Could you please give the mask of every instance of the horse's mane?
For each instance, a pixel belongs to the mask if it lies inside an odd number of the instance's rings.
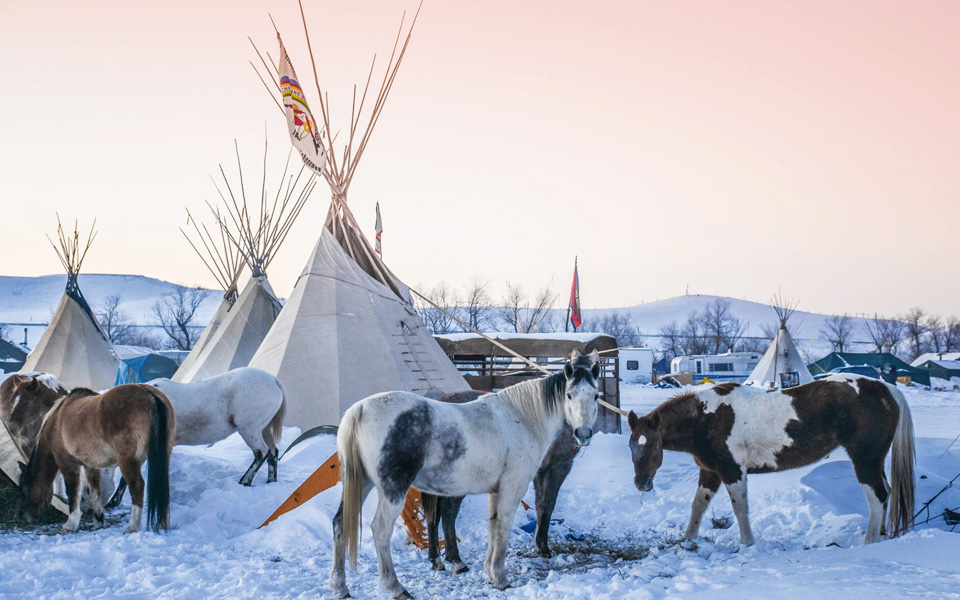
[[[697,397],[697,392],[692,390],[687,390],[670,397],[667,401],[678,401]]]
[[[86,397],[96,395],[99,393],[86,387],[78,387],[70,390],[66,396],[69,397],[77,396],[82,397]]]
[[[567,378],[565,372],[561,371],[539,378],[522,382],[506,388],[495,394],[518,411],[524,421],[531,424],[541,421],[543,414],[553,415],[561,411],[567,386]],[[592,363],[588,356],[582,356],[572,364],[572,378],[574,385],[584,379],[595,387],[596,383],[591,371]]]

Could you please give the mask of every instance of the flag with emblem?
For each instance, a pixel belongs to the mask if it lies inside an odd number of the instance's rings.
[[[306,100],[303,90],[279,34],[278,38],[280,45],[280,87],[287,124],[293,145],[297,150],[306,166],[317,174],[322,175],[325,162],[325,149],[321,140],[321,133]]]

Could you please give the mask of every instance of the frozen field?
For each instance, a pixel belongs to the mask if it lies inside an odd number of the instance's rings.
[[[653,492],[641,494],[634,488],[626,435],[598,435],[578,460],[560,495],[551,536],[556,556],[549,561],[535,557],[532,535],[519,530],[533,515],[519,510],[507,565],[515,586],[502,592],[486,584],[481,571],[486,544],[486,498],[467,498],[459,523],[462,555],[472,570],[464,575],[431,571],[423,553],[408,545],[402,525],[395,530],[393,549],[401,581],[417,598],[810,598],[875,599],[883,597],[960,598],[960,536],[938,519],[901,538],[863,547],[867,503],[842,450],[809,468],[750,477],[751,516],[758,545],[739,549],[737,528],[714,528],[733,518],[727,494],[720,492],[708,512],[697,548],[688,551],[678,547],[699,473],[690,456],[667,452]],[[340,498],[335,487],[261,531],[255,528],[336,448],[330,436],[299,445],[280,463],[280,482],[267,486],[265,468],[250,489],[236,483],[252,456],[236,434],[213,447],[177,447],[172,458],[172,530],[166,533],[121,534],[130,500],[110,517],[113,526],[93,532],[86,521],[80,533],[59,535],[53,530],[0,533],[0,596],[3,600],[50,598],[329,598],[327,583],[330,565],[331,519]],[[960,393],[905,390],[915,419],[918,455],[918,504],[930,498],[960,471],[960,443],[942,455],[960,431]],[[377,498],[374,492],[366,504],[358,574],[348,570],[348,582],[355,598],[380,598],[369,521]],[[624,406],[645,413],[673,393],[626,384],[622,389]],[[960,505],[960,484],[943,494],[931,508],[934,513]],[[297,429],[286,429],[284,446],[297,436]],[[533,504],[532,487],[525,500]]]

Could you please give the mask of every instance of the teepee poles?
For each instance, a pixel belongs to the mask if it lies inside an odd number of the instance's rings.
[[[183,228],[179,229],[197,255],[224,291],[224,296],[231,304],[237,297],[237,282],[242,271],[243,263],[239,249],[235,247],[225,234],[221,224],[222,218],[218,209],[207,203],[217,223],[217,235],[211,234],[206,224],[200,224],[187,208],[187,224],[193,227],[197,240],[196,244],[189,234]]]
[[[57,215],[58,226],[57,232],[59,247],[47,236],[48,240],[54,248],[61,263],[68,275],[67,287],[76,286],[77,278],[86,255],[97,235],[95,229],[96,219],[94,219],[85,244],[81,244],[78,228],[78,220],[75,224],[72,236],[64,230],[58,212]]]

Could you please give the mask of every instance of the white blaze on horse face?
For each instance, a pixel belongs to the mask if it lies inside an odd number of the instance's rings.
[[[642,436],[641,434],[637,440],[637,445],[640,446],[645,446],[647,442],[647,438],[643,435]]]
[[[734,459],[745,469],[764,467],[775,469],[777,465],[776,453],[794,443],[786,431],[787,423],[798,418],[792,403],[792,398],[780,392],[758,390],[750,387],[741,386],[733,389],[730,393],[721,396],[712,390],[707,390],[697,395],[704,402],[704,413],[715,413],[721,405],[728,405],[734,412],[734,423],[726,443]]]

